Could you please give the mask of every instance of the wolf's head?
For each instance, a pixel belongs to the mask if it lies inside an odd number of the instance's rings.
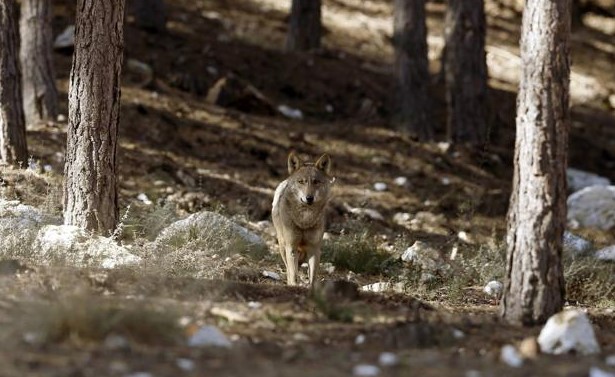
[[[288,187],[293,195],[302,205],[309,206],[323,204],[328,201],[330,188],[333,179],[330,175],[331,160],[328,154],[324,154],[315,162],[303,162],[294,152],[290,152],[288,159],[288,169],[290,175],[288,179]]]

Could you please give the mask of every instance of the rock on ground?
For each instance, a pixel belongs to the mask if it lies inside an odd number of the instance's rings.
[[[615,245],[611,245],[611,246],[606,247],[599,250],[594,254],[595,258],[602,261],[606,261],[615,262]]]
[[[212,347],[231,348],[232,344],[225,334],[216,327],[214,326],[208,325],[202,327],[193,334],[188,340],[188,345],[192,347]]]
[[[595,228],[603,230],[609,230],[615,227],[615,186],[591,186],[576,192],[569,196],[567,200],[568,212],[568,222],[571,227],[582,227]]]
[[[609,179],[590,172],[583,171],[578,169],[568,168],[566,172],[567,174],[567,178],[568,190],[571,192],[575,192],[590,186],[609,186],[611,183]]]
[[[114,268],[121,266],[137,264],[141,261],[140,257],[132,254],[125,248],[117,244],[113,239],[94,235],[79,227],[66,225],[47,225],[40,229],[32,246],[32,252],[37,255],[36,259],[44,264],[59,262],[67,263],[79,267],[91,267]]]
[[[265,241],[261,237],[220,214],[207,211],[203,211],[198,213],[193,214],[186,218],[175,222],[163,229],[155,241],[155,244],[162,245],[171,243],[177,246],[182,243],[187,243],[191,241],[211,243],[216,240],[223,243],[227,241],[237,249],[228,251],[237,252],[248,251],[254,249],[267,248]]]
[[[18,201],[12,201],[0,199],[0,256],[5,255],[18,255],[27,257],[31,252],[31,246],[40,228],[48,224],[58,224],[60,219],[45,214],[40,210],[31,206],[22,204]]]
[[[549,354],[564,354],[573,351],[585,355],[600,353],[600,347],[596,339],[593,328],[586,313],[577,309],[570,309],[557,313],[550,318],[542,329],[538,338],[538,343],[542,352]]]
[[[564,253],[568,254],[574,257],[582,256],[588,254],[592,250],[593,246],[591,242],[586,240],[585,239],[565,230],[563,238],[563,249]]]

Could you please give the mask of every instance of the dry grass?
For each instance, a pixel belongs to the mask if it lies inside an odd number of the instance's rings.
[[[144,302],[140,302],[98,297],[90,295],[78,294],[59,298],[52,302],[38,303],[27,309],[27,316],[23,322],[28,324],[35,335],[37,340],[44,344],[63,342],[83,343],[104,341],[109,335],[119,335],[130,341],[144,344],[157,345],[166,345],[175,344],[183,338],[177,315],[168,309],[154,308]]]

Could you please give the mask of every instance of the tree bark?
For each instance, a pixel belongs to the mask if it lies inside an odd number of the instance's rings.
[[[442,59],[445,76],[447,108],[447,136],[450,141],[474,144],[486,143],[487,137],[486,109],[487,85],[488,78],[485,51],[485,42],[486,24],[484,6],[484,0],[449,0],[445,20],[445,51]]]
[[[21,40],[21,48],[20,53],[23,77],[24,112],[27,124],[31,124],[43,121],[56,120],[58,112],[58,94],[55,83],[55,75],[52,58],[53,40],[51,25],[51,17],[52,13],[51,0],[22,0],[20,28]]]
[[[425,14],[425,0],[394,0],[394,28],[395,66],[398,86],[397,93],[396,123],[401,131],[416,137],[420,140],[430,140],[433,136],[432,123],[430,117],[430,103],[428,91],[429,81],[427,39],[427,34]]]
[[[120,107],[120,76],[123,57],[123,39],[124,0],[78,0],[77,7],[74,56],[70,77],[69,102],[69,118],[65,172],[64,205],[64,224],[74,225],[105,234],[114,231],[118,218],[118,200],[116,174],[116,155]]]
[[[502,304],[502,315],[509,322],[530,325],[542,323],[563,307],[565,286],[561,262],[562,240],[566,219],[566,174],[568,135],[570,119],[569,106],[569,62],[570,0],[527,0],[522,22],[521,55],[523,63],[517,107],[515,160],[513,187],[508,216],[507,251],[507,276]]]
[[[290,51],[306,51],[320,48],[321,32],[322,27],[321,22],[321,0],[292,0],[289,27],[289,31],[287,41],[287,49]]]
[[[0,0],[0,158],[5,163],[26,166],[28,157],[22,99],[21,72],[18,58],[19,40],[17,17],[17,6],[15,0]]]

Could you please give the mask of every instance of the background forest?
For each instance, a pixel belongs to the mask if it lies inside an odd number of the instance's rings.
[[[567,216],[561,256],[565,287],[565,307],[586,312],[590,321],[573,351],[556,356],[540,352],[536,340],[543,326],[517,326],[501,319],[500,307],[507,266],[507,213],[513,187],[517,93],[524,65],[519,51],[524,4],[522,0],[450,1],[327,0],[308,2],[285,0],[126,0],[125,14],[114,1],[14,0],[0,0],[0,103],[0,157],[0,376],[108,376],[248,375],[389,376],[415,374],[451,376],[614,376],[615,368],[615,192],[611,183],[615,176],[615,2],[610,0],[554,1],[570,5],[570,110],[567,182]],[[287,177],[287,157],[290,150],[311,158],[330,153],[336,183],[328,214],[321,269],[322,288],[313,296],[303,287],[287,287],[271,221],[271,203],[276,185]],[[72,186],[87,168],[75,158],[80,153],[110,170],[85,186]],[[99,192],[106,214],[70,215],[67,208],[90,207],[78,193]],[[10,45],[9,29],[20,35],[22,88],[15,86],[19,45]],[[107,130],[83,134],[70,125],[93,120]],[[5,131],[11,119],[22,119],[25,137]],[[24,20],[49,19],[48,28],[40,35]],[[104,139],[100,148],[80,149],[82,140]],[[304,4],[303,17],[291,16],[291,3]],[[114,126],[118,131],[116,159],[105,154],[105,148],[115,149]],[[75,36],[75,26],[90,31],[91,40]],[[108,101],[94,102],[88,97],[99,89]],[[6,106],[7,93],[20,93],[22,98]],[[37,69],[39,61],[48,61],[49,77]],[[79,24],[77,13],[96,15]],[[83,115],[93,108],[108,118]],[[28,86],[28,74],[40,85]]]

